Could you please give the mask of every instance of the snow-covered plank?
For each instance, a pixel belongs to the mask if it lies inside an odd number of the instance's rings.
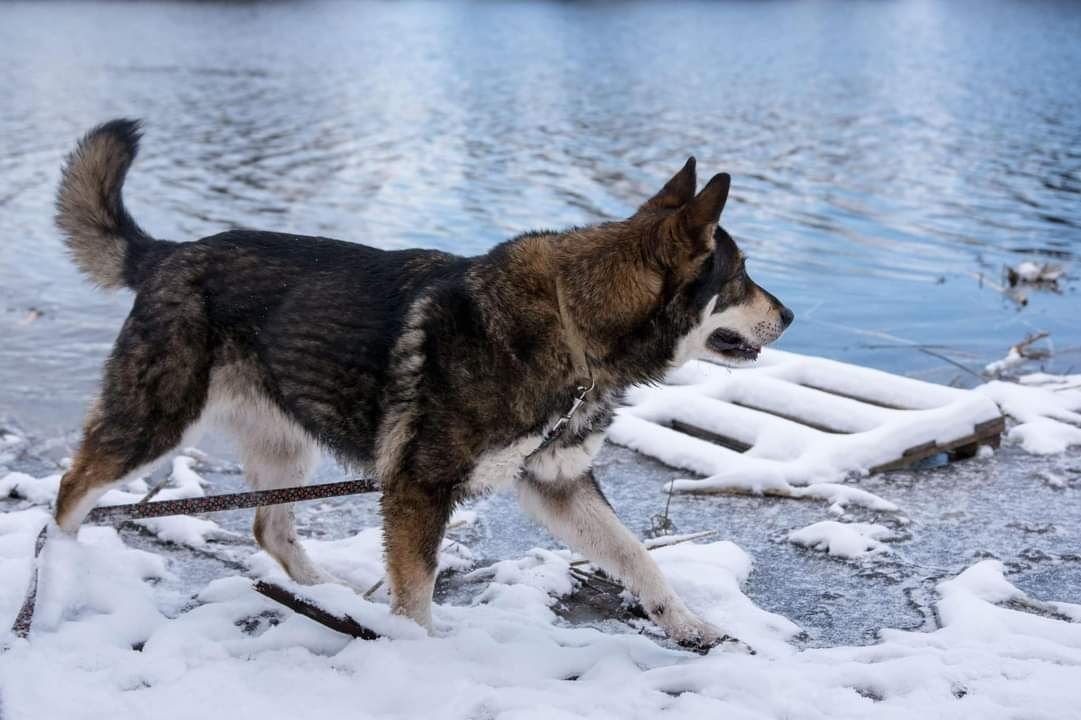
[[[901,467],[941,453],[964,457],[975,453],[979,445],[998,446],[1006,423],[995,402],[980,393],[933,384],[837,361],[766,349],[755,366],[735,369],[695,361],[673,371],[664,385],[633,387],[608,436],[614,441],[651,456],[667,464],[705,476],[703,480],[678,481],[676,489],[687,491],[725,491],[734,487],[780,487],[837,482],[847,475],[880,472]]]

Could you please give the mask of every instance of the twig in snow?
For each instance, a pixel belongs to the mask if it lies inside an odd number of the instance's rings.
[[[672,535],[644,540],[644,544],[647,550],[652,550],[664,547],[668,547],[718,535],[722,531],[718,530],[709,530],[681,535]]]
[[[720,530],[708,530],[682,535],[675,535],[663,536],[655,538],[647,538],[643,543],[648,552],[663,547],[668,547],[714,536],[720,533]],[[572,569],[590,564],[591,561],[585,558],[581,558],[568,563]]]
[[[29,634],[31,628],[36,601],[40,568],[40,557],[48,536],[48,525],[45,525],[39,533],[35,542],[35,546],[32,570],[30,579],[23,603],[17,615],[11,628],[12,633],[18,638],[25,639]]]
[[[1027,361],[1044,359],[1050,355],[1050,351],[1046,349],[1033,349],[1031,345],[1050,336],[1048,332],[1038,332],[1027,336],[1024,340],[1012,346],[1005,357],[1000,360],[990,363],[985,368],[985,374],[996,378],[1004,372],[1020,365]]]
[[[385,577],[381,578],[366,591],[362,596],[364,600],[369,600],[374,593],[381,587],[382,587],[385,581]]]
[[[572,570],[572,576],[583,585],[590,588],[596,595],[604,595],[613,594],[611,589],[596,586],[591,580],[595,577],[591,574],[575,570]],[[622,587],[620,587],[618,591],[622,591]]]
[[[674,526],[669,517],[669,513],[672,496],[672,489],[669,485],[666,502],[663,514],[655,515],[651,518],[651,526],[650,533],[652,537],[664,536],[669,534],[674,530]]]
[[[1030,358],[1039,358],[1046,357],[1048,351],[1030,351],[1030,346],[1036,342],[1050,336],[1046,330],[1026,336],[1025,339],[1014,346],[1023,354],[1028,352]]]
[[[605,590],[596,587],[593,583],[598,583],[606,586],[611,589],[608,592],[612,592],[617,594],[623,591],[623,585],[598,573],[586,571],[579,568],[571,568],[571,575],[584,584],[599,592],[606,592]]]
[[[150,502],[168,483],[171,478],[171,472],[162,472],[157,481],[152,483],[148,491],[138,502],[141,504]]]
[[[362,625],[348,615],[340,616],[331,613],[305,598],[299,596],[285,588],[274,583],[259,580],[252,587],[261,594],[335,631],[357,638],[368,640],[374,640],[381,637],[378,633]]]

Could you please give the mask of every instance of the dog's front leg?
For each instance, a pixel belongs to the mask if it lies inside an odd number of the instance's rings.
[[[427,629],[431,630],[431,605],[438,563],[438,555],[447,522],[453,506],[453,501],[448,490],[438,485],[425,485],[407,480],[384,488],[382,499],[386,564],[390,587],[393,612],[408,617]]]
[[[681,644],[694,647],[710,647],[728,639],[722,632],[694,614],[674,592],[657,565],[641,543],[621,522],[596,483],[591,470],[573,480],[543,480],[526,472],[518,483],[519,500],[523,508],[544,525],[560,540],[601,567],[608,574],[619,579],[630,592],[636,596],[650,618]]]

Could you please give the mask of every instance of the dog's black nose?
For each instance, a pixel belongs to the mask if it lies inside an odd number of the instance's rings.
[[[790,326],[794,319],[794,313],[787,307],[782,307],[780,314],[782,324],[785,329]]]

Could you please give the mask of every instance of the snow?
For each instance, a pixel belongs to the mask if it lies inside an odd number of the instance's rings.
[[[39,609],[30,641],[12,641],[0,660],[0,697],[7,720],[46,717],[107,718],[298,717],[578,718],[726,717],[739,718],[1067,718],[1081,700],[1076,674],[1081,662],[1081,625],[1061,618],[1078,616],[1078,605],[1030,599],[1007,580],[1001,563],[987,559],[938,584],[940,628],[930,633],[884,630],[870,646],[798,650],[792,641],[800,629],[787,619],[757,606],[741,591],[753,568],[752,557],[731,542],[679,543],[650,551],[688,605],[756,648],[753,656],[723,646],[702,657],[673,648],[644,630],[608,620],[602,629],[560,621],[553,608],[575,589],[567,553],[540,549],[469,572],[482,588],[471,603],[436,606],[433,636],[340,585],[295,588],[332,612],[345,613],[387,636],[377,641],[352,640],[281,607],[253,591],[250,578],[237,575],[214,580],[176,614],[161,581],[170,571],[160,556],[127,547],[111,528],[83,527],[78,540],[52,535],[44,553]],[[0,514],[0,617],[13,617],[28,575],[34,535],[49,516],[42,507]],[[361,585],[382,577],[379,531],[369,528],[342,540],[305,542],[310,553],[334,571]],[[1057,608],[1057,617],[1024,611],[1026,604]],[[257,555],[252,563],[257,575],[270,567]]]
[[[381,528],[366,528],[351,537],[337,540],[307,540],[305,546],[313,560],[337,579],[363,593],[384,578],[381,554],[383,541]],[[439,559],[439,571],[465,571],[473,567],[475,562],[469,549],[460,542],[444,539]],[[278,563],[265,552],[259,550],[244,561],[253,577],[271,580],[282,585],[289,585],[289,579]],[[387,599],[385,582],[372,597]]]
[[[1081,374],[1054,376],[1042,373],[1023,375],[1017,383],[1000,381],[993,381],[979,387],[975,390],[996,402],[1006,414],[1018,422],[1007,433],[1007,441],[1020,444],[1028,452],[1038,454],[1052,454],[1064,451],[1068,446],[1081,445]]]
[[[196,548],[204,548],[210,539],[228,539],[237,537],[235,533],[224,530],[215,522],[199,518],[184,516],[172,516],[166,517],[133,521],[164,541]]]
[[[801,487],[792,485],[776,477],[763,476],[742,478],[730,472],[704,480],[679,479],[672,482],[671,487],[674,492],[713,493],[739,493],[820,500],[828,503],[838,511],[842,511],[848,505],[856,505],[874,510],[890,512],[899,510],[894,503],[859,488],[835,483],[819,483]]]
[[[756,650],[754,656],[724,645],[701,657],[672,646],[650,622],[612,617],[577,625],[560,612],[582,588],[573,572],[571,552],[539,548],[482,566],[466,543],[447,539],[442,548],[439,567],[470,590],[435,607],[433,634],[389,613],[385,584],[366,598],[361,595],[385,578],[380,529],[352,529],[341,538],[303,540],[310,555],[344,584],[301,588],[290,584],[272,558],[235,543],[235,536],[210,520],[182,517],[140,521],[143,528],[170,544],[155,554],[127,545],[139,535],[106,527],[82,527],[77,540],[53,532],[43,554],[38,611],[29,641],[0,635],[0,715],[6,720],[46,718],[334,717],[455,718],[974,718],[1070,718],[1081,708],[1081,605],[1076,597],[1032,597],[1016,586],[1018,569],[961,544],[954,572],[938,574],[927,627],[920,631],[883,628],[869,645],[802,649],[800,626],[747,597],[756,558],[712,530],[650,541],[651,554],[689,607]],[[770,539],[803,546],[800,556],[836,567],[897,560],[893,527],[904,524],[895,504],[841,480],[852,469],[793,433],[776,440],[766,436],[784,424],[733,425],[753,442],[748,454],[735,453],[658,425],[679,399],[661,392],[621,414],[619,423],[636,444],[713,480],[676,480],[673,490],[756,493],[822,500],[829,507],[804,509],[852,520],[845,507],[889,514],[883,523],[801,520]],[[998,403],[1016,421],[1009,438],[1025,447],[1032,428],[1048,422],[1065,429],[1079,408],[1081,377],[1030,375],[1013,384],[992,382],[975,393],[907,385],[908,403],[940,420],[937,433]],[[19,498],[0,518],[0,628],[14,618],[31,572],[34,538],[49,519],[59,475],[0,475],[0,495]],[[269,578],[386,636],[378,641],[351,640],[283,607],[252,590],[252,578]],[[889,442],[912,439],[886,408],[829,408],[825,402],[816,416]],[[186,547],[229,555],[226,576],[202,582],[194,595],[176,582],[179,552]],[[206,492],[199,470],[208,460],[187,450],[172,462],[170,480],[156,498],[197,497]],[[772,395],[769,383],[822,382],[825,377],[771,353],[756,386]],[[674,374],[671,389],[722,390],[725,370],[689,366]],[[848,377],[833,388],[898,404],[897,387]],[[141,479],[105,496],[107,503],[138,502],[148,485]],[[455,514],[455,524],[468,530],[486,521],[476,507]],[[1052,485],[1068,499],[1077,490],[1074,479],[1049,477],[1031,482]],[[761,472],[728,472],[719,462],[749,456]],[[830,574],[822,573],[821,591],[831,591]],[[912,590],[884,583],[882,593]],[[700,424],[712,421],[709,412],[694,417]]]
[[[1006,356],[999,360],[986,364],[983,372],[990,376],[996,377],[1006,372],[1027,362],[1028,358],[1025,357],[1016,346],[1012,346],[1009,350]]]
[[[742,492],[780,494],[793,497],[814,497],[832,502],[865,504],[876,509],[887,509],[888,501],[858,493],[845,495],[839,485],[847,476],[865,474],[872,468],[898,459],[907,449],[936,441],[940,446],[970,434],[976,424],[1000,417],[993,400],[969,391],[946,387],[831,360],[766,349],[756,366],[733,369],[695,360],[671,372],[665,385],[632,388],[608,435],[610,439],[675,467],[693,471],[704,478],[674,483],[674,491]],[[669,428],[674,421],[733,439],[750,447],[743,453]],[[835,485],[829,492],[800,493],[799,486]],[[798,416],[818,427],[811,427],[788,418]]]
[[[0,497],[14,497],[28,500],[35,504],[49,504],[54,500],[58,491],[61,475],[55,474],[40,478],[35,478],[22,472],[11,472],[0,479]]]
[[[872,523],[844,523],[833,521],[823,521],[789,533],[788,540],[795,544],[826,552],[830,555],[848,559],[858,559],[870,555],[889,551],[887,547],[881,540],[889,538],[893,533],[890,529],[881,525]]]
[[[1081,604],[1068,603],[1064,602],[1052,602],[1047,604],[1056,612],[1073,622],[1081,623]]]
[[[236,534],[225,530],[211,520],[186,516],[174,516],[132,521],[164,541],[195,548],[204,548],[209,539],[234,539]],[[155,500],[183,499],[204,496],[205,481],[194,468],[200,462],[190,450],[173,458],[166,485],[154,496]],[[21,472],[12,472],[0,478],[0,497],[8,496],[25,499],[36,505],[53,505],[58,491],[61,474],[52,474],[38,479]],[[113,489],[106,493],[98,503],[103,506],[136,503],[144,497],[149,488],[144,478],[137,478],[122,488]]]

